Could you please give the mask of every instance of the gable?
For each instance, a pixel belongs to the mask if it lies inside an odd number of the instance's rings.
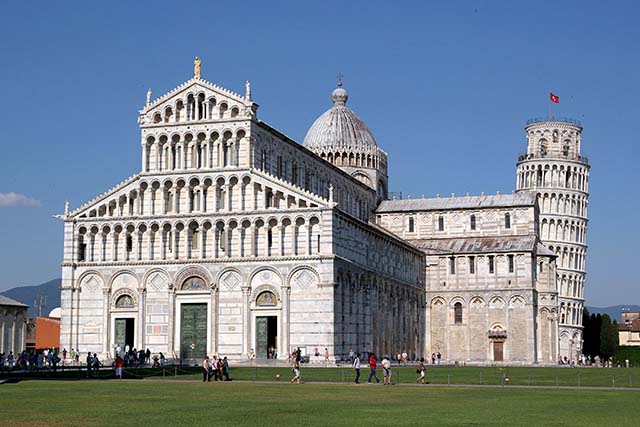
[[[248,87],[245,97],[200,78],[193,78],[153,101],[148,100],[148,104],[140,111],[139,124],[143,126],[164,123],[174,123],[183,121],[185,116],[192,113],[191,108],[198,108],[199,119],[213,120],[232,117],[250,117],[255,115],[258,105],[251,101]]]

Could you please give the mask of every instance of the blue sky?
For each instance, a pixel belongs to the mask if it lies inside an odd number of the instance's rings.
[[[240,93],[250,79],[254,98],[261,106],[258,116],[300,142],[315,118],[330,106],[330,94],[340,71],[350,96],[349,105],[368,125],[390,158],[390,190],[412,195],[506,193],[514,189],[517,154],[526,149],[523,126],[526,119],[547,114],[549,88],[562,98],[554,113],[580,119],[584,124],[583,149],[592,163],[586,297],[588,305],[640,304],[637,243],[640,239],[636,219],[640,211],[637,127],[640,110],[639,2],[556,1],[348,2],[183,2],[94,2],[11,2],[3,6],[0,29],[0,112],[2,165],[0,177],[0,291],[17,285],[37,284],[59,276],[62,253],[62,224],[50,216],[62,212],[65,198],[75,207],[140,170],[138,115],[149,87],[157,97],[191,77],[193,56],[202,57],[203,78]]]

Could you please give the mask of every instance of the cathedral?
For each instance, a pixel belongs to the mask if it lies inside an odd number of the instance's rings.
[[[64,214],[64,247],[61,294],[61,347],[112,357],[116,348],[144,348],[179,360],[218,354],[240,361],[253,351],[258,359],[283,358],[295,347],[307,355],[326,348],[332,361],[346,360],[350,350],[388,355],[404,351],[414,358],[440,352],[444,361],[463,363],[553,364],[564,355],[574,360],[580,353],[585,261],[589,163],[580,153],[582,125],[567,119],[535,119],[526,124],[527,150],[518,158],[516,188],[514,194],[405,199],[388,196],[387,155],[364,122],[347,106],[348,94],[340,82],[331,95],[333,105],[313,123],[301,145],[258,118],[249,82],[241,95],[202,79],[197,57],[192,78],[154,101],[150,90],[139,115],[141,171],[71,211],[67,202]]]

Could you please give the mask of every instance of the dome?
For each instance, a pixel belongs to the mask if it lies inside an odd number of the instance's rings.
[[[57,307],[50,311],[48,317],[53,318],[61,318],[61,307]]]
[[[346,90],[339,85],[332,93],[333,107],[328,110],[319,117],[313,124],[308,131],[302,144],[309,149],[316,149],[324,147],[339,146],[368,148],[377,147],[376,142],[371,132],[363,121],[350,109],[345,106],[348,99],[348,95]]]

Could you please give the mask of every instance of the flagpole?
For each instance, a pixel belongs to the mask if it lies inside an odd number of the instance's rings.
[[[551,120],[552,118],[552,103],[550,98],[551,96],[551,89],[549,89],[549,94],[548,105],[549,103],[548,112],[548,120]]]

